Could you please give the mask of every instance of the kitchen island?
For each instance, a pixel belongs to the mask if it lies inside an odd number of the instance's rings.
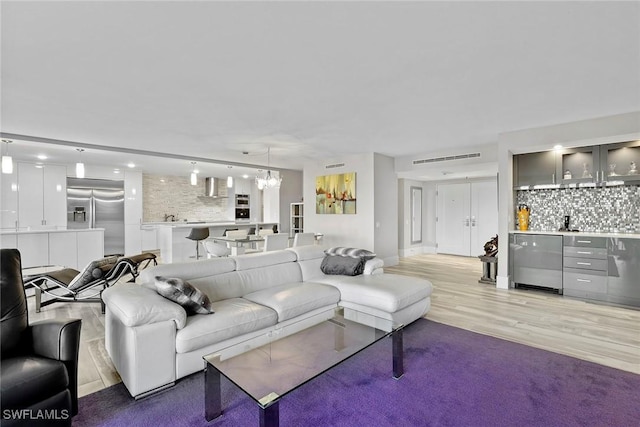
[[[16,248],[21,252],[22,268],[31,268],[52,265],[61,266],[81,270],[90,262],[102,258],[104,254],[104,228],[78,229],[71,229],[50,227],[36,228],[27,227],[18,229],[6,229],[0,230],[0,248]]]
[[[254,227],[256,230],[263,229],[270,229],[275,225],[280,225],[275,222],[224,221],[216,221],[214,222],[165,222],[143,223],[142,230],[156,230],[157,244],[160,250],[160,257],[163,263],[169,263],[190,261],[195,261],[196,247],[195,242],[186,238],[193,228],[201,228],[205,227],[209,228],[210,237],[222,237],[227,229],[249,230]],[[200,254],[205,253],[202,248]]]
[[[517,231],[511,231],[509,245],[510,275],[514,286],[527,285],[555,289],[561,294],[588,300],[600,301],[640,307],[640,234],[632,233],[606,232]]]

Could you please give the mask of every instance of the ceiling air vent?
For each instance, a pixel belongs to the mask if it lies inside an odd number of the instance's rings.
[[[335,164],[326,165],[325,168],[327,169],[331,169],[340,167],[344,167],[345,165],[345,163],[337,163]]]
[[[447,156],[425,159],[421,159],[413,160],[413,165],[417,165],[431,163],[447,161],[466,159],[473,158],[477,158],[482,155],[479,153],[470,153],[464,154],[451,156]]]

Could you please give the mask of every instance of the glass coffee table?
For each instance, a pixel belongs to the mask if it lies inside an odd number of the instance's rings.
[[[403,344],[402,325],[353,310],[340,307],[320,314],[312,320],[308,319],[279,328],[275,327],[262,336],[234,345],[203,357],[205,361],[205,419],[210,421],[222,415],[221,376],[225,377],[255,401],[259,408],[261,426],[279,426],[279,401],[289,393],[375,343],[390,336],[392,342],[393,378],[398,379],[403,375]]]

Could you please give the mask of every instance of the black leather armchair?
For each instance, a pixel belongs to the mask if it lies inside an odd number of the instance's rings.
[[[77,382],[79,343],[81,324],[81,319],[59,319],[42,321],[29,325],[26,298],[22,277],[20,252],[15,249],[2,249],[0,261],[1,347],[0,382],[1,426],[23,425],[28,426],[71,426],[72,417],[78,413]]]

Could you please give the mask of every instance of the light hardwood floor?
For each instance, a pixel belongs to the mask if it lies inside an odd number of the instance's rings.
[[[425,317],[430,320],[532,346],[640,374],[640,310],[591,303],[534,290],[498,290],[494,286],[478,283],[481,273],[481,262],[476,258],[441,255],[419,255],[401,259],[399,266],[384,268],[387,272],[427,278],[433,283],[432,307]],[[100,305],[96,303],[60,303],[44,307],[40,313],[35,313],[34,300],[29,297],[29,321],[59,317],[74,317],[83,319],[81,338],[79,376],[79,395],[83,396],[120,382],[119,377],[105,350],[104,339],[104,315],[100,313]]]

